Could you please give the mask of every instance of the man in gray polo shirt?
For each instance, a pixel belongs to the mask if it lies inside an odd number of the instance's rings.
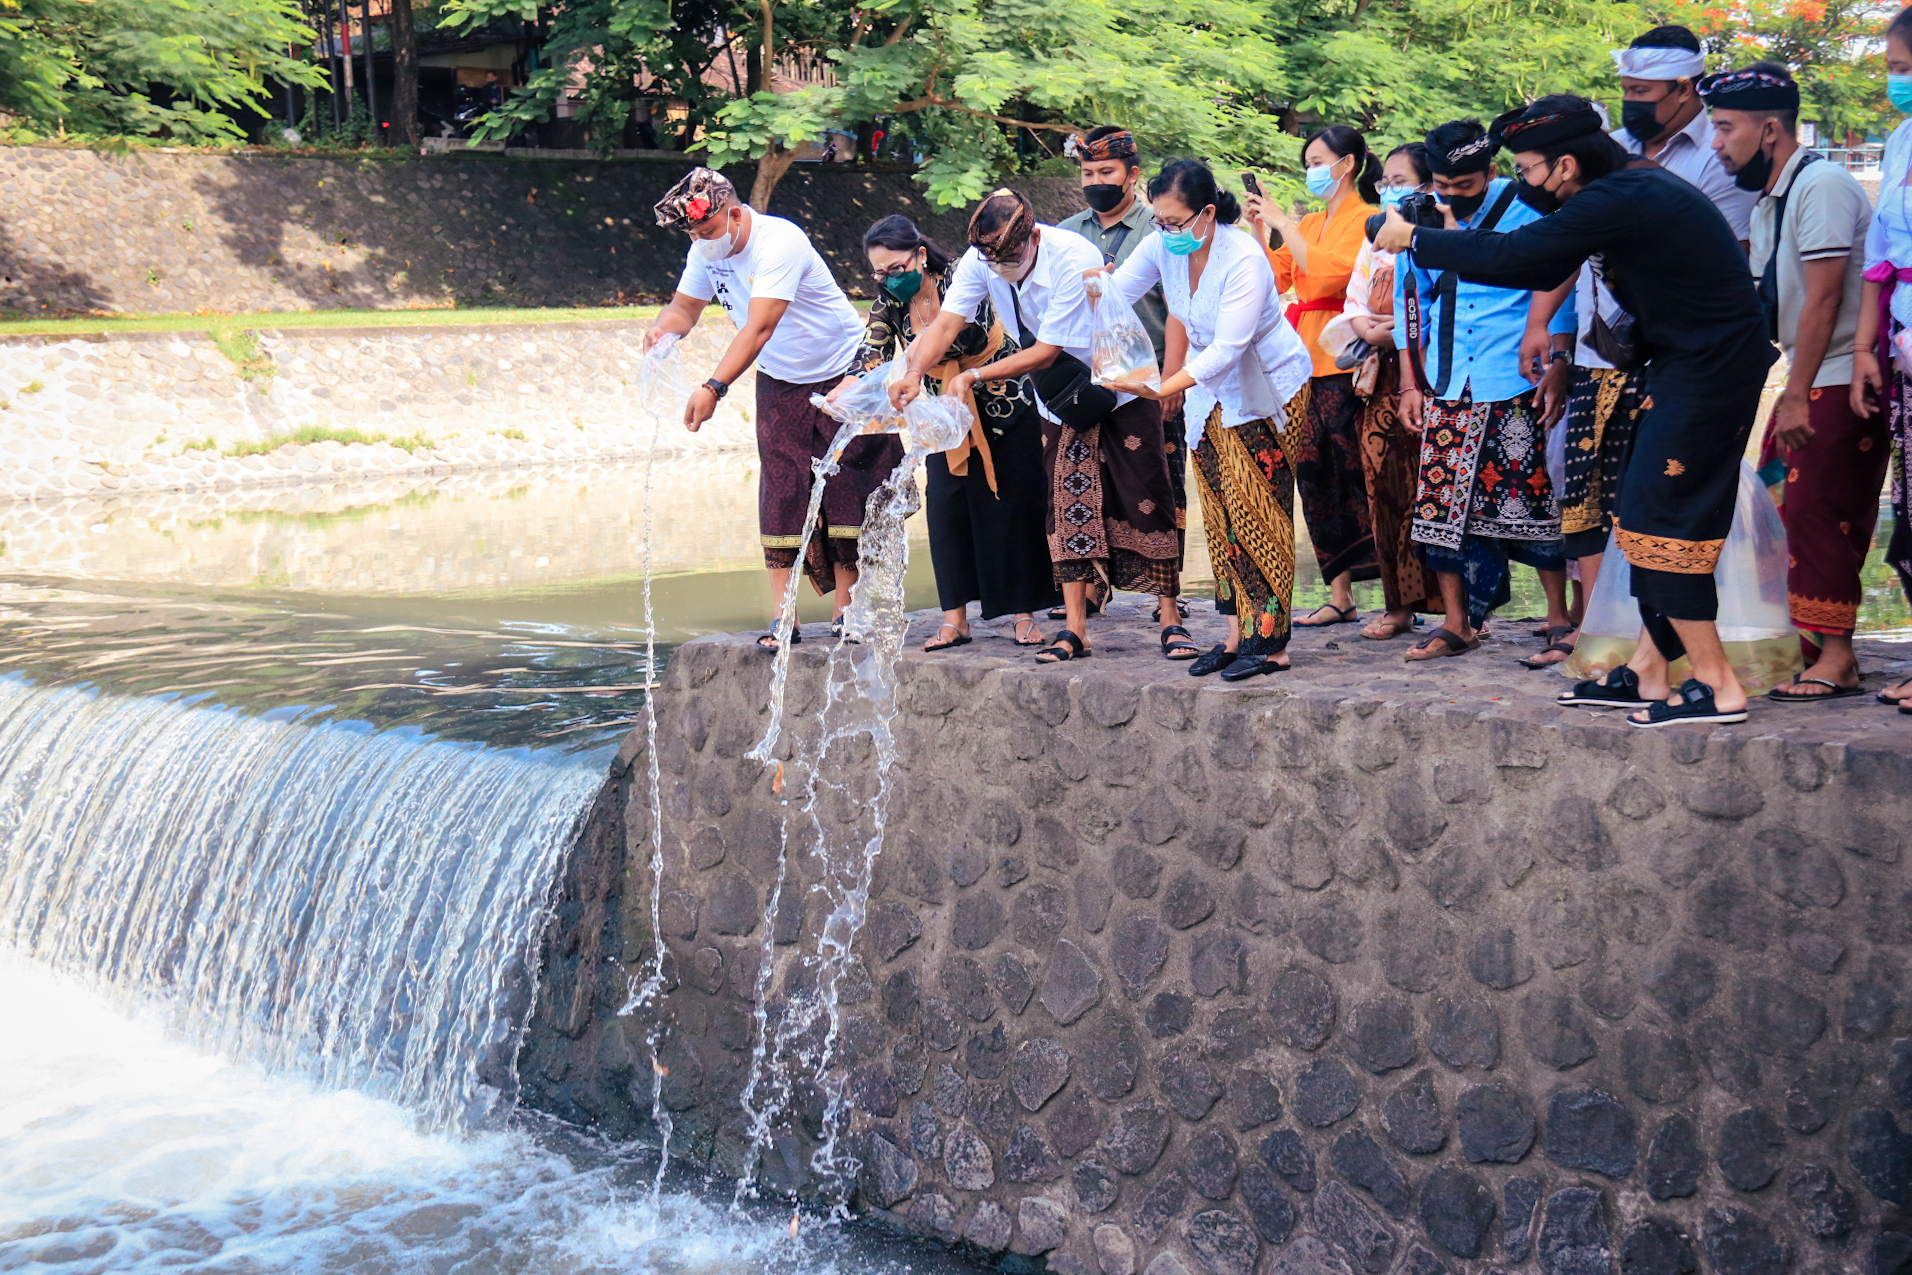
[[[1154,234],[1153,215],[1142,185],[1139,151],[1132,133],[1118,126],[1103,124],[1073,142],[1087,209],[1056,222],[1058,227],[1076,232],[1096,247],[1110,266],[1121,266],[1147,236]],[[1177,528],[1185,549],[1186,527],[1186,427],[1180,394],[1162,401],[1164,438],[1177,508]],[[1166,302],[1158,283],[1132,306],[1151,338],[1158,365],[1166,371]]]

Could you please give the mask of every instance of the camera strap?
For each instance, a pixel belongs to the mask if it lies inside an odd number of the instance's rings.
[[[1424,320],[1410,256],[1403,294],[1408,360],[1417,388],[1436,399],[1445,397],[1452,375],[1456,298],[1459,279],[1453,270],[1443,271],[1435,280],[1431,299],[1440,309],[1438,340],[1441,358],[1439,382],[1430,385],[1424,367]],[[1480,223],[1471,229],[1493,231],[1516,195],[1515,183],[1511,179]]]

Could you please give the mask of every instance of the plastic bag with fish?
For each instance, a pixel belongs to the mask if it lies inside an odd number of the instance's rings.
[[[1112,287],[1104,283],[1092,304],[1091,353],[1091,379],[1097,386],[1115,383],[1144,384],[1159,391],[1161,379],[1152,341],[1130,304]]]

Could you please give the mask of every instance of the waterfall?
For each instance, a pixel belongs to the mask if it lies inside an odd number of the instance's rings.
[[[437,741],[410,730],[375,733],[359,724],[302,724],[292,712],[255,716],[171,698],[125,698],[83,689],[44,689],[16,676],[0,679],[0,947],[128,998],[162,1003],[172,1028],[197,1047],[305,1074],[325,1088],[354,1088],[405,1105],[429,1128],[474,1128],[515,1099],[515,1048],[535,996],[535,955],[555,871],[600,776],[595,769],[540,753]]]

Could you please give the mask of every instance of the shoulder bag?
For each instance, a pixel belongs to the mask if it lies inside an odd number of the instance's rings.
[[[1030,378],[1043,405],[1064,424],[1079,430],[1098,425],[1114,411],[1118,404],[1116,392],[1094,383],[1089,365],[1065,350],[1058,350],[1055,359],[1048,367],[1031,372]],[[1038,342],[1022,317],[1016,285],[1007,284],[1024,349],[1030,348]]]

